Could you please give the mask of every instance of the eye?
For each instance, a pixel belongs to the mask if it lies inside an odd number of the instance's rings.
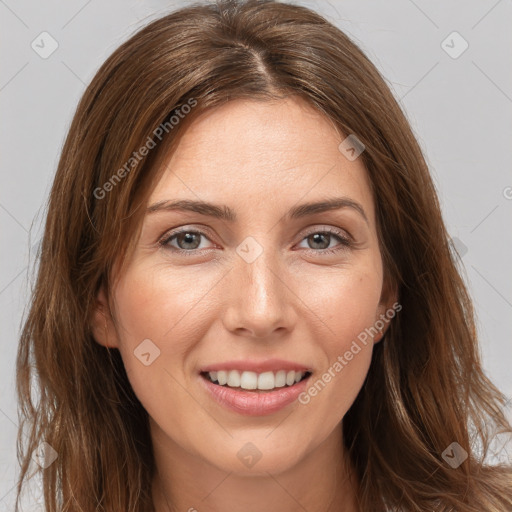
[[[201,243],[201,237],[208,239],[204,233],[199,231],[187,229],[183,229],[166,236],[159,242],[159,246],[168,247],[184,254],[190,254],[194,251],[205,247],[200,247]],[[172,244],[171,241],[176,241],[177,247]]]
[[[332,228],[326,228],[321,231],[314,231],[308,234],[303,240],[307,241],[311,251],[322,254],[331,254],[339,251],[344,250],[352,245],[351,240],[340,230]],[[337,239],[339,243],[336,247],[331,246],[332,239]]]
[[[320,255],[338,252],[346,249],[352,246],[352,242],[350,238],[345,235],[343,231],[333,228],[325,228],[322,230],[312,231],[302,239],[308,241],[309,251]],[[187,256],[196,254],[198,250],[206,248],[201,246],[201,238],[209,240],[205,233],[201,231],[190,229],[183,229],[166,234],[158,243],[159,246]],[[339,243],[332,248],[331,242],[336,239]]]

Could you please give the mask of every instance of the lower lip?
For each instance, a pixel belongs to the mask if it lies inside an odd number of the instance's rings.
[[[310,376],[291,386],[262,392],[241,390],[215,384],[200,374],[200,379],[204,384],[207,390],[216,401],[221,405],[240,414],[251,416],[261,416],[274,413],[293,403],[306,388]]]

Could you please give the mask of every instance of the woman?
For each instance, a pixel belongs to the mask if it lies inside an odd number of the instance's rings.
[[[115,51],[99,70],[79,104],[62,153],[51,193],[35,291],[22,335],[17,364],[19,398],[26,421],[35,423],[27,443],[20,443],[22,469],[18,497],[32,458],[42,467],[46,511],[169,511],[173,510],[314,511],[504,511],[512,509],[512,467],[485,465],[484,459],[493,434],[512,430],[502,412],[504,397],[485,376],[479,359],[472,305],[456,265],[426,162],[403,114],[376,68],[342,32],[308,9],[279,2],[250,0],[197,4],[153,21]],[[32,404],[31,377],[36,376],[41,400]]]

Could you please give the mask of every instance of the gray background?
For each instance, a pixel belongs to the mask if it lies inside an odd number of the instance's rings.
[[[426,156],[438,190],[447,227],[463,259],[466,280],[475,303],[485,370],[508,396],[512,398],[512,375],[508,369],[512,360],[512,277],[509,266],[512,259],[512,179],[511,170],[512,98],[512,0],[456,1],[395,0],[384,2],[353,0],[295,1],[319,11],[353,38],[377,66],[401,103]],[[0,510],[13,510],[17,469],[16,453],[17,417],[14,382],[14,368],[18,335],[29,292],[29,247],[35,248],[40,237],[45,204],[65,135],[79,98],[101,63],[137,28],[187,2],[115,0],[24,1],[0,0],[2,65],[0,72],[1,129],[0,228],[0,311],[2,356],[0,360]],[[44,60],[30,45],[45,30],[59,43],[56,51]],[[455,59],[465,43],[451,34],[456,30],[470,47]]]

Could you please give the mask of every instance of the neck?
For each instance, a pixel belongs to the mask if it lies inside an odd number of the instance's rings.
[[[204,459],[184,450],[174,442],[154,424],[152,424],[156,471],[152,489],[155,508],[155,512],[165,512],[186,511],[193,512],[230,510],[235,503],[238,510],[245,512],[254,512],[262,510],[269,512],[296,512],[299,508],[311,512],[357,512],[356,499],[357,489],[348,459],[344,451],[340,426],[323,442],[292,467],[279,473],[266,472],[257,476],[240,475],[233,471],[224,471]]]

